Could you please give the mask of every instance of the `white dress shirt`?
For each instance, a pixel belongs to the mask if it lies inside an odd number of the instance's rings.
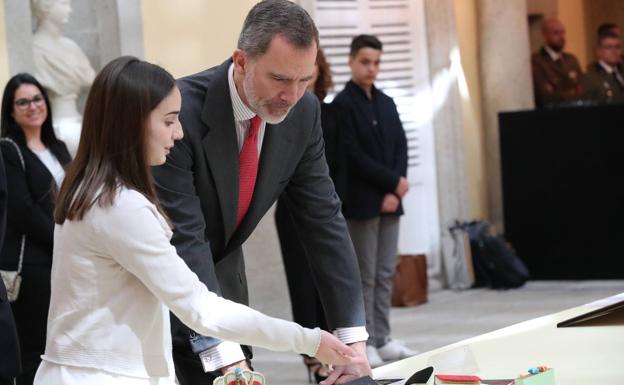
[[[269,317],[243,305],[224,299],[209,291],[178,255],[170,243],[171,229],[156,207],[137,191],[121,188],[111,207],[104,208],[95,203],[80,221],[67,220],[63,225],[55,225],[51,296],[45,353],[34,384],[173,384],[174,375],[169,315],[170,310],[190,328],[202,334],[274,350],[289,350],[314,356],[320,343],[320,330],[307,329],[291,322]]]
[[[561,55],[561,53],[557,52],[548,46],[544,44],[544,48],[552,60],[552,61],[556,61],[560,59]]]
[[[239,345],[228,341],[225,341],[201,353],[200,357],[205,371],[213,371],[240,361],[246,359]],[[249,120],[257,114],[244,104],[239,95],[234,81],[233,74],[234,64],[232,63],[229,68],[228,73],[228,81],[232,107],[237,134],[239,153],[241,150],[246,136],[249,129],[250,124]],[[343,343],[351,343],[365,341],[369,338],[364,325],[359,327],[349,327],[336,329],[334,333]],[[263,119],[258,134],[258,155],[260,156],[266,125]]]

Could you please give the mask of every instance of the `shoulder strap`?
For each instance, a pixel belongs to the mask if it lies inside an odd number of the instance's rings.
[[[22,153],[18,145],[12,139],[7,137],[2,137],[4,138],[0,138],[0,142],[6,142],[12,144],[16,151],[20,160],[21,165],[24,171],[26,170],[25,163]],[[24,254],[26,237],[24,233],[22,236],[20,250],[19,260],[17,272],[18,276],[21,273],[22,269]]]
[[[26,170],[25,163],[22,153],[18,145],[12,139],[7,137],[0,138],[1,143],[2,142],[6,142],[12,144],[14,147],[17,153],[20,160],[20,162],[24,171]]]

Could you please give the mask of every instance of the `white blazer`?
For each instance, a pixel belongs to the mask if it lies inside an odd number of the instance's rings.
[[[169,309],[192,329],[200,333],[243,344],[253,345],[273,350],[289,350],[308,355],[315,355],[320,343],[320,331],[304,328],[292,322],[269,317],[245,306],[224,299],[209,291],[178,255],[170,242],[172,232],[167,223],[154,206],[139,192],[123,188],[118,194],[112,207],[103,208],[95,204],[81,221],[68,221],[55,227],[52,275],[52,289],[45,354],[41,358],[47,363],[96,369],[110,373],[140,378],[169,377],[172,365]],[[44,379],[38,373],[38,382],[46,383]]]

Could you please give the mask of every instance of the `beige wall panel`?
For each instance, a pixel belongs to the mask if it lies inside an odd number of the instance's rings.
[[[583,69],[584,69],[589,61],[593,60],[593,57],[588,57],[587,37],[584,7],[584,0],[558,0],[558,16],[562,23],[566,26],[567,36],[567,42],[565,50],[576,55]]]
[[[236,42],[246,14],[256,1],[248,0],[213,1],[199,0],[171,1],[167,0],[143,0],[142,5],[143,27],[145,54],[146,60],[157,63],[167,69],[176,77],[188,75],[219,64],[225,59],[231,55],[236,46]]]
[[[487,194],[485,181],[484,156],[484,138],[481,103],[481,89],[479,71],[479,61],[478,26],[476,0],[454,0],[456,24],[464,80],[460,76],[460,92],[464,130],[465,154],[466,160],[469,207],[469,218],[487,218]]]
[[[547,17],[556,16],[557,12],[558,0],[527,0],[527,13],[530,15],[534,15],[538,14]]]

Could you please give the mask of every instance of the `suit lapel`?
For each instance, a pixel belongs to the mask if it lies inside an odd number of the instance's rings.
[[[238,203],[239,182],[238,178],[239,170],[238,148],[235,124],[230,96],[227,74],[231,62],[229,59],[217,69],[213,79],[208,85],[202,112],[201,119],[209,128],[202,141],[204,153],[212,173],[219,201],[224,226],[225,244],[232,235],[236,221],[236,214]]]

